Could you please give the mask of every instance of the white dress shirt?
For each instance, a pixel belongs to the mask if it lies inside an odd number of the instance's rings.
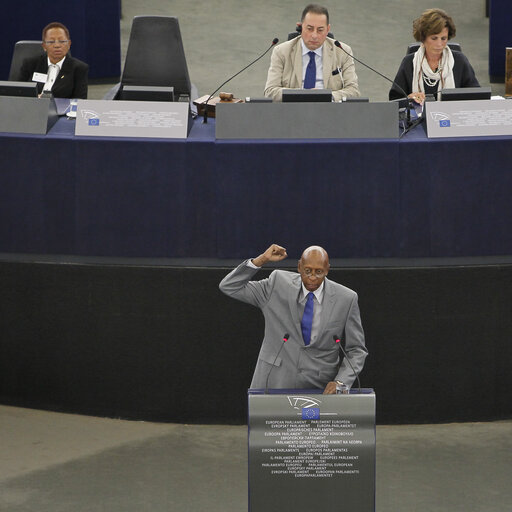
[[[48,57],[48,66],[47,79],[45,84],[43,88],[44,91],[51,91],[52,88],[60,72],[63,63],[66,57],[65,56],[62,60],[55,64],[51,63]]]

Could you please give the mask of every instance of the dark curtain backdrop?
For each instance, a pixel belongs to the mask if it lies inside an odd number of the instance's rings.
[[[246,394],[264,330],[260,311],[220,294],[217,285],[228,269],[216,268],[150,267],[47,263],[5,262],[0,263],[0,399],[1,403],[105,416],[175,422],[246,423]],[[432,268],[383,268],[331,269],[330,278],[357,290],[370,355],[361,376],[362,387],[373,387],[377,394],[377,422],[382,423],[401,423],[485,420],[512,416],[512,391],[508,381],[512,356],[512,318],[509,311],[512,300],[512,265]]]

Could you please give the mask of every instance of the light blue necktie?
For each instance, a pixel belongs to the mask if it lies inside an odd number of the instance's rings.
[[[312,326],[313,321],[314,301],[314,293],[310,292],[308,294],[301,323],[301,327],[304,341],[305,345],[310,345]]]
[[[306,69],[305,77],[304,82],[304,89],[311,89],[315,88],[316,82],[316,71],[315,52],[309,51],[308,53],[310,60]]]

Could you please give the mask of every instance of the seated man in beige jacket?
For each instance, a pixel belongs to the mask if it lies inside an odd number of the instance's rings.
[[[315,89],[331,89],[334,101],[341,101],[345,98],[360,96],[357,76],[355,72],[354,60],[350,57],[352,50],[347,44],[340,43],[344,50],[336,47],[333,40],[327,37],[330,29],[328,9],[313,3],[304,8],[301,19],[302,30],[300,35],[293,39],[275,47],[272,54],[265,89],[265,96],[270,97],[275,101],[281,101],[283,88],[312,88],[312,82],[307,80],[306,73],[307,67],[313,65],[313,73],[317,74],[313,80]]]

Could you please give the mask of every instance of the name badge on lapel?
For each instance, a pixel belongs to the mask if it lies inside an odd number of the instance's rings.
[[[47,74],[40,73],[38,72],[34,72],[32,77],[32,81],[38,82],[41,83],[46,83],[47,79]]]

